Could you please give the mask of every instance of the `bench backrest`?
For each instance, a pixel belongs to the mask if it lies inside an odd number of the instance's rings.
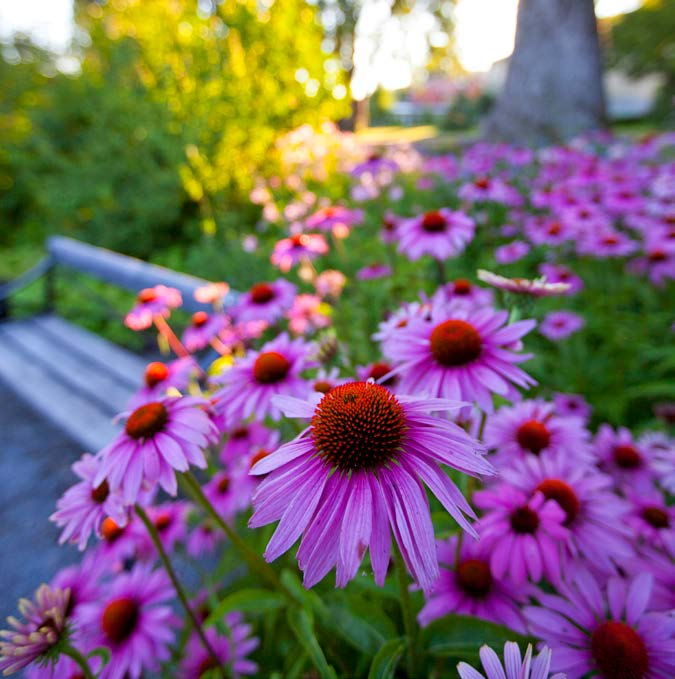
[[[194,299],[194,291],[201,286],[206,285],[209,281],[160,266],[73,239],[55,235],[47,240],[47,250],[52,265],[67,267],[116,286],[136,293],[142,289],[160,284],[179,289],[183,298],[183,309],[190,312],[210,309],[207,305],[201,304]],[[234,296],[231,292],[225,302],[225,307],[234,301]]]

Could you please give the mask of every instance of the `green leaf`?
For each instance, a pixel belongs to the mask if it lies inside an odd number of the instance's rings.
[[[479,649],[484,643],[496,649],[502,648],[506,641],[514,641],[526,645],[535,641],[523,636],[504,626],[467,616],[449,615],[434,621],[422,631],[421,639],[424,648],[431,654],[437,656],[450,656],[470,660],[477,660]]]
[[[232,593],[221,600],[206,620],[206,627],[211,626],[222,620],[223,616],[233,611],[246,612],[268,612],[282,607],[285,603],[285,598],[281,593],[262,589],[245,589]]]
[[[373,656],[386,640],[371,624],[348,609],[344,601],[339,604],[329,606],[329,614],[325,619],[321,618],[321,626],[337,634],[353,647],[369,656]]]
[[[304,609],[294,607],[289,609],[287,615],[289,624],[298,641],[305,651],[318,672],[321,679],[338,679],[335,671],[328,663],[315,635],[313,627],[313,623],[308,612]]]
[[[403,638],[398,638],[391,640],[384,644],[374,658],[369,670],[368,679],[393,679],[396,668],[401,657],[407,645],[407,640]]]
[[[288,570],[284,570],[281,574],[281,582],[287,588],[302,607],[317,614],[321,617],[326,617],[328,614],[328,610],[320,597],[313,591],[305,588],[296,574]]]

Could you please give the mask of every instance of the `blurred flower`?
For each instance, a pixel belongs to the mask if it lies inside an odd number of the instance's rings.
[[[346,277],[342,272],[335,270],[327,270],[319,274],[314,283],[317,294],[321,297],[329,297],[336,299],[339,297],[347,281]]]
[[[514,293],[530,295],[535,297],[565,294],[570,288],[569,283],[550,283],[543,277],[537,279],[507,278],[485,270],[478,270],[477,275],[478,279],[499,289]]]
[[[214,304],[222,301],[228,294],[230,290],[230,285],[224,282],[218,283],[210,283],[200,287],[195,290],[194,295],[195,300],[204,304]]]
[[[289,320],[289,329],[295,334],[308,334],[316,330],[327,327],[331,324],[332,307],[328,304],[322,301],[319,296],[307,294],[303,294],[296,296],[290,309],[288,310],[286,315]]]
[[[287,273],[296,264],[304,260],[310,260],[327,253],[329,248],[323,236],[319,234],[299,234],[278,241],[271,256],[271,263],[279,268],[283,273]]]
[[[500,264],[508,264],[518,261],[528,254],[531,248],[525,242],[516,240],[495,249],[495,260]]]
[[[229,310],[239,322],[263,320],[270,324],[275,322],[282,317],[285,311],[290,308],[297,291],[297,286],[281,278],[271,282],[260,282],[253,285],[247,292],[240,294],[236,304]]]
[[[496,653],[488,645],[483,645],[479,652],[482,665],[486,674],[485,677],[465,662],[460,662],[457,667],[460,679],[549,679],[566,679],[566,675],[559,673],[549,675],[552,655],[551,650],[546,646],[541,647],[538,654],[532,660],[532,645],[528,644],[524,660],[516,642],[506,642],[504,648],[504,665],[502,666]]]
[[[572,312],[562,310],[551,312],[544,317],[538,329],[543,336],[552,341],[557,341],[568,337],[581,329],[585,324],[584,318]]]
[[[473,238],[475,233],[475,222],[464,213],[444,208],[436,211],[427,212],[417,217],[403,221],[398,227],[399,243],[398,251],[413,261],[419,259],[422,255],[427,254],[441,261],[459,255]]]
[[[170,309],[179,307],[182,303],[181,293],[176,289],[161,285],[151,288],[145,288],[138,293],[136,304],[126,316],[124,320],[125,325],[135,331],[146,329],[152,325],[154,316],[169,317]]]
[[[387,264],[371,264],[373,265],[366,266],[358,270],[356,274],[356,278],[361,281],[368,280],[373,280],[389,276],[392,274],[392,270]]]

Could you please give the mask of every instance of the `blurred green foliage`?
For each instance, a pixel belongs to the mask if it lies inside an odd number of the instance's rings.
[[[82,33],[79,40],[80,72],[74,76],[56,71],[52,56],[23,40],[9,47],[0,61],[0,132],[0,219],[3,224],[0,241],[6,245],[60,232],[145,258],[165,246],[195,242],[203,234],[212,235],[226,223],[231,229],[233,212],[243,231],[259,214],[246,200],[256,174],[264,173],[267,154],[279,132],[345,114],[349,106],[333,98],[332,91],[343,79],[339,64],[321,52],[322,31],[312,6],[292,0],[279,0],[269,5],[251,0],[213,4],[211,12],[191,0],[119,0],[113,3],[78,2],[76,16]],[[295,78],[299,70],[308,77]]]
[[[664,80],[653,114],[655,118],[665,122],[674,123],[673,102],[675,95],[675,10],[670,0],[645,0],[643,6],[636,11],[620,16],[612,26],[610,40],[606,50],[608,62],[635,76],[654,74],[662,75]]]

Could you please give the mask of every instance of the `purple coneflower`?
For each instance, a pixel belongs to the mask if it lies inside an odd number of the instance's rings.
[[[158,285],[152,288],[145,288],[138,293],[136,306],[125,316],[124,324],[132,330],[142,330],[150,327],[155,316],[169,317],[170,309],[179,307],[182,303],[181,293],[176,289],[162,285]]]
[[[271,324],[281,318],[286,310],[290,308],[297,291],[297,287],[284,279],[278,279],[272,282],[260,282],[255,284],[246,292],[241,295],[231,311],[233,315],[239,322],[263,320]]]
[[[496,459],[500,467],[509,465],[514,459],[541,455],[588,462],[591,458],[589,434],[579,418],[561,416],[557,414],[553,405],[537,399],[526,401],[510,406],[504,406],[489,418],[486,424],[484,439],[487,447],[496,451]]]
[[[306,227],[311,230],[317,229],[321,231],[327,232],[349,228],[359,223],[363,220],[363,210],[351,210],[342,206],[330,206],[321,208],[308,218],[305,222]]]
[[[334,367],[330,369],[322,368],[318,370],[314,378],[313,386],[313,390],[318,393],[325,394],[333,388],[352,380],[340,377],[339,368]]]
[[[627,523],[644,542],[654,548],[662,550],[675,560],[675,507],[668,506],[662,494],[655,489],[645,490],[638,492],[627,489],[627,498],[631,506],[631,510],[626,518]]]
[[[399,242],[398,251],[411,260],[416,260],[427,254],[439,260],[444,260],[459,255],[473,238],[475,233],[475,221],[462,212],[444,208],[439,210],[427,212],[414,218],[406,220],[400,224],[398,231],[399,235]]]
[[[328,252],[329,248],[325,238],[320,234],[299,234],[283,239],[277,242],[271,257],[271,263],[279,268],[283,273],[287,273],[296,264],[303,260],[311,260]]]
[[[296,296],[291,307],[286,314],[290,331],[295,334],[308,334],[320,329],[327,327],[331,324],[331,319],[332,307],[326,303],[317,295],[305,294],[301,294]]]
[[[461,303],[474,307],[489,306],[493,304],[493,295],[492,291],[478,286],[467,279],[459,278],[437,289],[432,298],[433,303],[439,300],[446,304],[451,304],[455,305]]]
[[[383,386],[372,383],[356,382],[336,387],[323,396],[318,405],[290,398],[276,400],[288,417],[311,418],[311,426],[294,439],[257,463],[251,471],[256,475],[267,474],[253,495],[254,513],[248,524],[253,528],[280,521],[264,555],[269,562],[277,558],[303,536],[297,555],[307,588],[313,586],[336,565],[336,586],[343,587],[354,577],[368,547],[376,582],[383,585],[389,562],[391,529],[409,571],[425,591],[431,589],[439,573],[425,483],[464,530],[474,533],[463,514],[473,517],[473,511],[439,463],[473,475],[492,473],[492,468],[483,458],[480,444],[455,424],[427,413],[457,409],[462,404],[436,399],[395,396]]]
[[[567,673],[568,679],[579,679],[586,675],[606,679],[671,679],[675,674],[675,647],[673,643],[675,619],[663,613],[648,612],[652,586],[652,575],[643,573],[629,583],[619,578],[610,578],[604,591],[590,573],[579,571],[572,581],[558,585],[559,595],[539,593],[536,597],[543,607],[528,607],[524,609],[533,633],[551,647],[553,653],[552,668]]]
[[[535,583],[545,576],[550,582],[557,583],[560,577],[560,541],[569,541],[569,531],[564,526],[566,515],[555,500],[550,500],[540,491],[530,496],[507,484],[501,483],[485,490],[477,491],[474,495],[474,502],[486,512],[479,522],[481,541],[490,554],[490,567],[494,578],[501,579],[507,575],[514,584],[521,585],[529,578]]]
[[[326,270],[319,274],[314,281],[314,284],[317,295],[323,298],[339,299],[347,280],[346,276],[341,272],[337,270]]]
[[[529,245],[523,241],[516,240],[495,249],[494,255],[496,262],[500,264],[507,264],[517,262],[528,254],[530,250]]]
[[[220,304],[230,291],[230,285],[224,282],[219,282],[215,283],[210,283],[200,287],[195,290],[194,295],[195,300],[201,303],[208,304]]]
[[[192,315],[191,322],[182,334],[182,342],[186,349],[191,353],[202,349],[208,346],[211,341],[230,320],[224,315],[219,313],[208,314],[206,311],[198,311]]]
[[[548,500],[554,500],[565,513],[563,525],[568,529],[570,534],[561,555],[564,572],[578,558],[585,560],[589,568],[607,573],[613,572],[617,564],[621,564],[634,555],[631,532],[625,521],[629,506],[613,492],[611,478],[565,455],[567,448],[562,448],[556,456],[539,458],[531,456],[520,461],[512,462],[501,471],[504,480],[530,497],[539,491]]]
[[[147,364],[144,375],[144,385],[134,396],[129,404],[129,409],[134,409],[139,406],[164,396],[169,388],[173,388],[182,391],[187,388],[191,373],[199,367],[192,357],[186,356],[167,363],[157,361]]]
[[[317,364],[308,357],[314,348],[300,338],[291,340],[285,332],[274,339],[267,343],[257,352],[251,352],[216,379],[222,386],[214,395],[216,409],[223,414],[229,423],[238,423],[254,415],[257,420],[262,421],[268,415],[275,420],[279,420],[281,415],[279,409],[271,402],[274,395],[286,395],[300,397],[306,397],[311,391],[311,384],[299,375],[302,371]]]
[[[537,324],[532,320],[520,321],[507,326],[508,313],[485,307],[473,310],[459,305],[446,310],[442,305],[434,305],[427,318],[411,318],[383,347],[387,356],[398,365],[397,371],[400,376],[400,392],[463,400],[477,403],[485,411],[492,412],[492,393],[509,398],[516,393],[513,384],[525,389],[537,382],[514,364],[530,359],[530,355],[517,353],[521,338]]]
[[[553,399],[554,409],[557,414],[564,417],[577,417],[587,424],[591,414],[591,407],[581,394],[553,393]]]
[[[164,549],[168,553],[172,552],[177,544],[184,541],[187,533],[187,517],[190,507],[188,503],[181,501],[175,501],[146,507],[145,510],[157,533]],[[140,559],[149,561],[157,556],[157,551],[144,525],[136,521],[133,528],[138,529],[137,552]]]
[[[564,339],[575,333],[585,326],[585,321],[581,316],[569,311],[561,310],[559,311],[553,311],[547,314],[542,321],[538,329],[541,335],[552,341],[556,341]]]
[[[562,265],[543,263],[539,267],[539,271],[544,278],[550,283],[561,283],[568,284],[569,287],[564,294],[571,295],[576,293],[583,289],[584,285],[583,280],[567,267]]]
[[[235,679],[243,675],[255,674],[258,670],[257,664],[251,660],[247,656],[259,646],[259,638],[251,636],[251,626],[243,622],[241,614],[237,613],[230,613],[224,618],[228,629],[228,636],[223,636],[212,628],[205,630],[205,635],[210,645],[221,664],[231,670],[228,675]],[[187,644],[179,675],[180,679],[201,679],[207,671],[217,667],[214,658],[207,652],[199,638],[193,634]]]
[[[544,645],[536,656],[532,659],[532,645],[528,646],[523,660],[520,649],[516,642],[506,642],[504,648],[504,662],[503,666],[494,650],[486,645],[482,646],[479,653],[485,676],[463,661],[458,664],[457,669],[460,679],[566,679],[565,675],[558,673],[549,675],[552,655],[551,650]]]
[[[366,266],[358,270],[356,274],[356,279],[361,281],[370,280],[374,280],[390,276],[392,273],[391,267],[385,264],[371,264],[373,265]]]
[[[68,642],[67,617],[70,598],[70,590],[53,589],[43,583],[37,590],[33,601],[26,599],[19,600],[19,610],[24,619],[23,621],[11,616],[7,620],[13,630],[0,630],[0,670],[5,674],[12,674],[34,662],[44,659],[60,643]]]
[[[449,614],[457,614],[468,615],[505,625],[520,633],[526,633],[525,621],[520,611],[520,607],[526,600],[525,591],[509,582],[496,579],[492,574],[490,568],[490,556],[480,541],[463,540],[457,558],[457,544],[458,536],[453,536],[446,541],[438,543],[437,550],[439,562],[441,563],[440,576],[419,615],[417,620],[424,627],[434,620]]]
[[[104,479],[96,485],[94,481],[101,465],[101,459],[86,453],[82,458],[72,465],[73,472],[82,480],[68,489],[57,502],[57,511],[50,516],[50,520],[63,529],[59,541],[60,545],[68,541],[77,544],[80,550],[84,550],[92,532],[100,536],[100,526],[107,516],[113,517],[118,524],[125,525],[127,518],[127,513],[121,496],[116,493],[111,493],[108,482]]]
[[[112,653],[103,675],[107,679],[139,679],[145,671],[157,671],[161,662],[170,658],[169,645],[173,642],[175,635],[173,628],[179,624],[168,602],[173,596],[173,589],[164,571],[153,571],[149,565],[136,564],[131,571],[117,575],[106,587],[105,596],[97,602],[83,606],[80,615],[83,630],[92,646],[106,646]]]
[[[191,465],[201,468],[207,467],[203,449],[218,438],[218,432],[209,414],[210,405],[205,399],[198,397],[166,397],[140,406],[128,415],[124,429],[115,440],[100,452],[101,464],[93,482],[97,486],[107,480],[111,492],[121,492],[126,504],[134,504],[142,488],[152,488],[157,482],[168,494],[175,495],[177,488],[175,471],[186,472]]]
[[[236,460],[246,458],[252,453],[264,449],[270,452],[278,447],[279,437],[279,432],[268,428],[258,422],[251,422],[235,428],[227,432],[227,440],[222,449],[220,456],[221,462],[226,465]]]
[[[619,488],[651,488],[654,477],[654,472],[648,451],[634,441],[632,433],[626,427],[619,427],[616,431],[608,424],[601,424],[594,441],[595,452],[602,469],[612,476]]]

